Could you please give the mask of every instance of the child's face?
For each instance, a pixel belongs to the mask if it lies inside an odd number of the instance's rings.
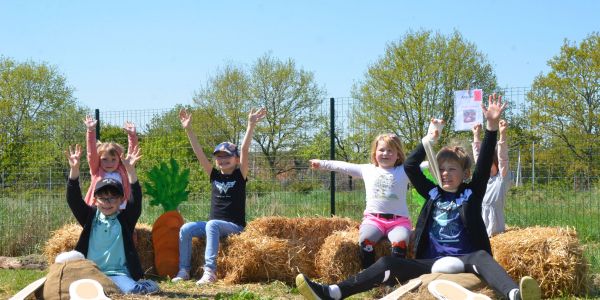
[[[456,192],[463,181],[466,177],[467,173],[457,161],[451,160],[446,160],[439,163],[439,168],[441,179],[442,181],[440,185],[443,190],[450,192]]]
[[[390,168],[394,166],[398,158],[398,152],[387,144],[386,142],[382,141],[378,141],[376,151],[375,158],[377,162],[379,167],[386,168]]]
[[[231,174],[235,169],[239,163],[239,157],[230,154],[226,152],[218,152],[214,155],[215,163],[216,167],[224,174]]]
[[[95,204],[97,208],[100,212],[106,216],[111,216],[119,211],[119,207],[123,201],[123,196],[116,196],[109,194],[103,194],[95,196]]]
[[[100,156],[100,167],[106,172],[113,172],[117,170],[120,160],[118,156],[110,154],[111,153],[105,152]]]

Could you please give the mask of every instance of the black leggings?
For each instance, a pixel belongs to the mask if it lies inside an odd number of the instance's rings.
[[[409,280],[431,272],[431,268],[436,259],[409,259],[387,256],[381,258],[374,264],[368,268],[338,284],[342,294],[343,298],[362,292],[367,291],[381,284],[392,285],[405,282]],[[511,279],[507,273],[493,258],[490,254],[482,250],[481,250],[462,256],[458,257],[465,265],[465,272],[475,274],[478,276],[491,287],[507,297],[509,292],[513,289],[518,287],[516,283]]]

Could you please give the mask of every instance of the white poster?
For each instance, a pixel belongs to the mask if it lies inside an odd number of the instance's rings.
[[[472,89],[470,90],[466,90],[454,91],[455,100],[454,107],[454,129],[457,131],[470,131],[475,124],[484,122],[481,108],[482,94],[482,89]]]

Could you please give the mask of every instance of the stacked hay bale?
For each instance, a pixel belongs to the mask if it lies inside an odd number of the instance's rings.
[[[152,242],[152,226],[148,224],[138,223],[136,226],[134,233],[134,240],[142,268],[145,274],[156,274],[156,271],[154,269],[154,254]]]
[[[300,272],[304,273],[311,277],[318,277],[315,268],[315,258],[319,250],[328,236],[335,231],[344,230],[357,227],[359,223],[347,218],[326,218],[322,217],[304,218],[264,217],[250,222],[242,233],[228,239],[228,246],[224,253],[222,262],[226,273],[225,281],[229,283],[254,282],[277,280],[292,283],[296,275]]]
[[[358,273],[361,269],[361,263],[359,255],[360,249],[358,242],[359,232],[357,228],[344,231],[337,231],[328,236],[325,240],[315,259],[315,265],[318,276],[322,282],[330,284],[336,283],[347,278],[351,275]],[[390,242],[386,239],[384,239],[375,246],[376,258],[390,254]]]
[[[536,279],[540,284],[544,298],[562,297],[568,295],[576,295],[585,293],[588,284],[587,277],[589,266],[583,256],[583,249],[578,240],[576,231],[572,228],[554,227],[531,227],[522,229],[517,229],[494,236],[491,240],[494,257],[507,271],[516,282],[522,277],[528,275]]]

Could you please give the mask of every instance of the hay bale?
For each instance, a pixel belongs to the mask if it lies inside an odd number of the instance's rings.
[[[152,227],[148,224],[138,223],[134,231],[134,243],[136,247],[142,268],[145,274],[156,274],[154,267],[154,254],[152,242]]]
[[[585,293],[588,285],[587,278],[589,266],[583,255],[583,249],[578,240],[576,231],[572,228],[556,227],[531,227],[522,229],[517,229],[494,236],[491,240],[494,257],[507,271],[510,276],[517,282],[523,276],[529,275],[536,279],[540,284],[543,296],[547,298],[560,297],[568,295],[577,295]]]
[[[360,252],[360,248],[358,242],[359,232],[358,228],[344,231],[336,231],[326,238],[315,259],[315,267],[320,281],[330,284],[336,283],[347,278],[351,275],[358,273],[361,269]],[[374,248],[375,252],[377,258],[390,254],[391,243],[386,239],[382,239]]]
[[[71,223],[70,224],[66,224],[62,227],[52,232],[51,236],[45,244],[43,253],[46,258],[49,265],[53,264],[57,255],[63,252],[70,251],[74,249],[76,245],[83,227],[77,224]]]
[[[309,259],[313,259],[327,237],[335,231],[347,230],[353,228],[358,228],[360,223],[354,220],[348,218],[332,217],[301,217],[297,218],[277,217],[262,217],[249,222],[245,230],[248,232],[255,232],[256,234],[283,239],[288,239],[292,241],[297,241],[306,247],[306,252],[309,256]]]
[[[314,261],[308,258],[307,247],[295,240],[278,238],[270,236],[266,236],[256,231],[245,231],[238,235],[233,235],[228,238],[228,247],[223,247],[224,253],[223,258],[221,262],[225,275],[225,283],[231,283],[262,282],[266,281],[279,280],[288,283],[293,283],[295,277],[299,272],[314,275]]]

